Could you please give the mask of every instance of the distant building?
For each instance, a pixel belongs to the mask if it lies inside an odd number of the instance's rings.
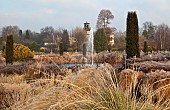
[[[114,45],[114,34],[110,34],[109,39],[109,45],[112,46]]]
[[[84,23],[84,28],[83,28],[86,32],[86,38],[88,38],[90,41],[91,39],[89,39],[90,38],[90,32],[91,30],[90,23],[86,21],[86,23]]]
[[[86,23],[84,23],[84,29],[86,32],[87,37],[89,37],[91,28],[90,25],[90,23],[86,21]]]
[[[57,49],[57,45],[54,43],[44,43],[45,52],[50,53],[51,52],[56,53]]]
[[[87,48],[88,51],[91,50],[92,46],[92,42],[89,41],[92,41],[92,36],[89,34],[91,34],[91,30],[90,23],[86,21],[84,24],[84,28],[83,28],[86,32],[86,38],[88,38],[88,40],[85,44],[87,45],[85,46],[89,48]]]

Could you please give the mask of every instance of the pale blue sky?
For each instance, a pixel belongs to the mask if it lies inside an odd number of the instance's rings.
[[[39,32],[41,28],[45,27],[46,26],[52,26],[56,28],[62,27],[70,30],[76,26],[83,26],[84,22],[88,21],[91,23],[91,27],[95,28],[96,23],[98,15],[101,9],[110,9],[115,18],[110,25],[112,28],[113,26],[120,30],[124,31],[126,26],[126,20],[127,12],[130,11],[136,11],[138,15],[139,22],[139,26],[141,27],[143,22],[147,21],[151,21],[156,25],[163,23],[167,23],[170,27],[170,0],[2,0],[0,4],[0,28],[4,26],[11,25],[17,25],[22,29],[31,29],[31,30]]]

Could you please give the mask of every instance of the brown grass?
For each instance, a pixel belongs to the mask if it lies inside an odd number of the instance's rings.
[[[119,83],[119,85],[123,91],[125,91],[131,94],[136,94],[136,96],[139,98],[140,98],[137,94],[139,94],[140,93],[142,98],[151,100],[149,101],[158,105],[162,105],[163,104],[169,107],[170,107],[170,93],[170,73],[163,70],[158,70],[154,72],[148,73],[146,74],[142,72],[138,72],[128,69],[127,70],[123,70],[120,74]],[[134,93],[135,92],[137,93]]]
[[[98,67],[90,67],[82,69],[80,71],[70,74],[65,77],[58,76],[57,78],[52,77],[49,79],[39,79],[33,80],[29,83],[25,82],[24,76],[17,75],[9,76],[8,77],[4,76],[0,77],[0,88],[1,96],[0,94],[1,102],[0,109],[25,110],[78,110],[131,110],[168,110],[170,106],[169,97],[169,82],[168,78],[169,76],[169,72],[161,71],[157,71],[154,73],[147,73],[147,74],[127,69],[122,71],[118,77],[115,73],[111,65],[107,64],[103,64]],[[137,99],[136,92],[136,88],[138,88],[143,95]],[[157,102],[153,102],[155,97],[157,98]]]

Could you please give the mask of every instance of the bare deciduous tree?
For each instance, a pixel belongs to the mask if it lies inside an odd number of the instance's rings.
[[[21,38],[19,34],[19,27],[17,26],[5,26],[7,27],[3,27],[2,30],[2,37],[5,38],[6,38],[7,35],[13,35],[13,37],[14,41],[19,43],[20,41],[21,43]]]
[[[86,32],[87,31],[83,30],[84,29],[80,27],[76,27],[76,28],[72,30],[72,35],[70,36],[74,37],[70,39],[74,39],[73,43],[74,41],[73,45],[75,45],[72,47],[76,47],[77,51],[81,51],[83,46],[84,42],[87,42],[88,38],[86,36]]]
[[[147,21],[143,23],[143,30],[142,35],[148,39],[151,38],[153,38],[154,32],[155,34],[156,26],[154,26],[152,22]]]
[[[98,16],[97,23],[96,27],[99,29],[100,28],[105,28],[109,25],[107,24],[110,24],[110,19],[111,21],[114,17],[111,11],[110,10],[102,9],[99,14]]]
[[[46,26],[46,27],[41,29],[41,33],[42,39],[45,41],[43,42],[48,42],[49,43],[53,42],[53,40],[54,28],[51,26]]]
[[[155,39],[158,45],[160,46],[157,48],[161,50],[166,48],[164,47],[167,45],[165,45],[168,40],[168,38],[170,34],[169,28],[168,25],[164,24],[160,24],[158,27],[158,29],[156,31],[155,35]]]
[[[126,40],[125,42],[126,33],[124,32],[118,31],[120,32],[115,32],[115,36],[114,41],[115,41],[114,48],[115,48],[120,51],[124,51],[126,47]]]

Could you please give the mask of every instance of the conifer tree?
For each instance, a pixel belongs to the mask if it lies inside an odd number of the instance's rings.
[[[29,30],[26,30],[25,40],[26,39],[30,39],[30,34]]]
[[[107,50],[107,44],[108,46],[107,38],[106,34],[103,28],[100,29],[99,28],[94,36],[94,48],[97,53],[101,52],[102,51]]]
[[[5,53],[6,59],[6,64],[12,64],[13,62],[13,57],[14,51],[13,47],[14,49],[13,44],[13,36],[12,35],[8,35],[6,41],[6,49]]]
[[[68,49],[70,44],[69,39],[68,31],[66,29],[64,30],[63,31],[62,40],[61,41],[63,44],[63,50],[66,51],[68,50],[66,49]]]
[[[127,20],[126,35],[126,48],[127,58],[131,58],[131,57],[135,56],[139,57],[140,56],[139,45],[139,31],[138,33],[139,29],[138,24],[138,20],[136,12],[128,12]]]
[[[59,48],[60,56],[62,56],[64,51],[63,48],[63,43],[60,43]]]
[[[148,45],[146,41],[144,41],[144,51],[145,53],[148,52]]]
[[[19,35],[22,39],[22,30],[19,30]]]
[[[86,57],[87,47],[86,49],[86,44],[83,44],[83,57]]]

